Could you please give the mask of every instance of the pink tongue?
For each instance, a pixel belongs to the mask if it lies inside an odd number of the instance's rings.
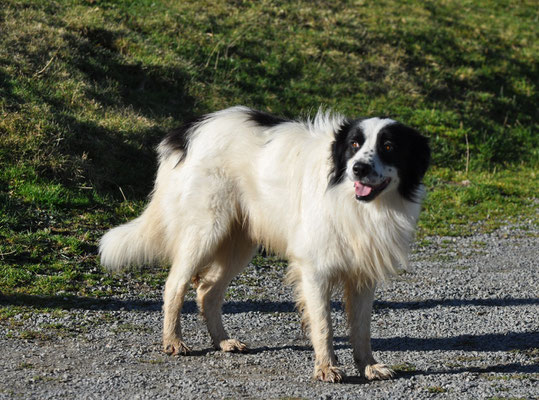
[[[363,197],[367,196],[371,193],[372,189],[371,187],[364,185],[357,181],[355,182],[354,183],[356,196],[361,197]]]

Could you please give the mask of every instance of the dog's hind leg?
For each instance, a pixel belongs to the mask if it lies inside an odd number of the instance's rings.
[[[350,330],[350,339],[353,350],[354,361],[360,373],[364,375],[368,380],[381,379],[388,379],[392,377],[394,373],[390,368],[383,364],[377,363],[372,354],[370,329],[372,308],[374,296],[375,287],[366,285],[359,289],[355,283],[347,282],[345,285],[345,304],[349,322]]]
[[[222,323],[222,305],[225,291],[232,279],[244,269],[253,255],[256,248],[239,226],[220,247],[213,262],[207,271],[203,274],[198,282],[197,291],[197,301],[201,312],[205,319],[210,336],[214,347],[227,352],[240,351],[245,351],[247,346],[236,339],[230,339]]]
[[[190,350],[182,339],[180,315],[184,300],[185,295],[189,286],[191,274],[183,269],[181,262],[174,262],[166,282],[164,297],[164,304],[163,308],[164,312],[163,343],[163,351],[168,354],[175,355],[186,355]]]
[[[223,244],[230,236],[237,217],[237,211],[234,186],[222,176],[216,174],[195,179],[198,188],[186,188],[182,206],[171,220],[170,224],[177,224],[177,226],[170,226],[169,233],[177,236],[168,239],[170,252],[173,254],[172,265],[165,287],[164,300],[164,317],[163,340],[164,352],[171,354],[186,354],[189,350],[182,340],[180,314],[185,294],[193,277],[210,265],[216,258]]]
[[[169,354],[187,354],[190,350],[183,342],[182,337],[180,315],[186,293],[193,277],[211,262],[228,231],[225,224],[210,223],[203,226],[199,221],[198,225],[182,232],[182,236],[172,264],[170,272],[165,285],[164,300],[163,350]],[[216,226],[221,227],[216,230]]]

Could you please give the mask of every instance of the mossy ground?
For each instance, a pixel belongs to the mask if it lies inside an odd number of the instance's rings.
[[[103,231],[138,214],[143,207],[155,172],[154,146],[168,129],[193,116],[240,103],[290,117],[316,111],[321,104],[349,115],[390,115],[419,129],[431,138],[434,165],[426,178],[429,194],[420,222],[419,235],[465,235],[480,230],[491,230],[509,220],[530,219],[537,224],[537,126],[537,9],[534,1],[403,1],[261,2],[64,0],[60,1],[5,0],[0,11],[0,251],[0,292],[5,295],[80,296],[98,297],[122,290],[114,278],[104,274],[96,258],[96,244]],[[133,274],[132,279],[142,288],[160,287],[166,273],[162,267],[150,272]]]

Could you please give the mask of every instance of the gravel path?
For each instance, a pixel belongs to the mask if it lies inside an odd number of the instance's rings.
[[[344,384],[329,384],[310,381],[314,355],[300,328],[299,317],[294,308],[291,289],[281,283],[285,267],[249,267],[231,286],[224,316],[228,331],[251,345],[249,354],[225,354],[212,350],[203,321],[197,315],[192,295],[184,308],[183,323],[185,339],[195,352],[188,357],[169,357],[160,352],[161,293],[132,289],[131,294],[113,299],[52,301],[42,307],[0,321],[0,399],[149,399],[252,398],[277,399],[446,398],[450,399],[511,398],[539,398],[539,231],[535,225],[524,225],[501,228],[494,233],[464,238],[430,238],[414,248],[411,269],[378,288],[372,326],[374,355],[397,370],[397,377],[390,381],[366,382],[358,377],[353,365],[340,298],[335,295],[333,311],[336,353],[347,377]],[[24,304],[24,298],[0,297],[0,304]]]

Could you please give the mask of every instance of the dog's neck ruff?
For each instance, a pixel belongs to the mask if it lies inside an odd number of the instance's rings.
[[[420,205],[409,201],[399,196],[382,196],[369,203],[357,201],[348,191],[336,189],[328,191],[328,196],[337,196],[337,199],[331,199],[329,203],[336,201],[344,206],[338,212],[348,216],[333,214],[334,229],[347,251],[343,258],[350,264],[341,266],[344,274],[348,275],[352,270],[360,285],[371,285],[378,281],[382,281],[397,271],[398,267],[407,267],[409,250],[413,238],[420,209]]]

